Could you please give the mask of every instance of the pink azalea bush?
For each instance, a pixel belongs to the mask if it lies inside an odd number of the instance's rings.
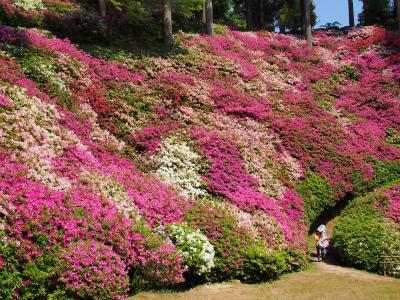
[[[82,298],[103,299],[125,299],[127,294],[128,278],[125,266],[119,257],[107,246],[90,242],[79,242],[76,244],[71,244],[61,256],[61,265],[62,273],[60,277],[60,281],[65,284],[67,291],[71,291],[75,294]]]
[[[28,260],[34,261],[48,251],[54,251],[54,249],[70,249],[77,242],[87,239],[88,246],[94,243],[103,243],[109,245],[108,252],[120,263],[120,268],[126,272],[132,269],[140,270],[137,276],[150,277],[154,283],[173,284],[182,280],[180,261],[175,249],[159,238],[153,237],[136,225],[131,220],[120,214],[112,203],[95,195],[91,190],[83,186],[65,193],[52,191],[42,185],[25,178],[26,167],[16,164],[2,156],[2,166],[0,174],[0,185],[2,192],[2,200],[5,205],[3,213],[7,216],[8,221],[3,230],[8,237],[7,243],[17,242]],[[109,286],[110,291],[126,291],[127,287],[126,281],[122,281],[115,286]],[[103,251],[105,247],[95,246],[90,253],[97,255],[95,249]],[[105,276],[102,270],[98,270],[99,279]],[[155,265],[158,273],[153,274]],[[10,177],[10,174],[17,174]]]

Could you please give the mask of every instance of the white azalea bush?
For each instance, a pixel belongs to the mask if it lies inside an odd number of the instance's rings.
[[[206,194],[205,193],[200,174],[204,166],[200,155],[196,153],[182,137],[178,136],[172,136],[165,139],[159,152],[156,158],[156,160],[158,167],[156,171],[157,176],[163,181],[179,188],[182,195],[186,197],[194,197]]]
[[[27,11],[32,10],[39,10],[44,9],[44,6],[41,0],[12,0],[11,2],[15,5]]]
[[[167,232],[170,238],[177,248],[180,255],[184,260],[184,267],[190,272],[192,272],[198,275],[202,275],[208,273],[214,266],[215,251],[213,246],[205,235],[201,233],[199,229],[196,230],[184,223],[174,223],[167,226]]]

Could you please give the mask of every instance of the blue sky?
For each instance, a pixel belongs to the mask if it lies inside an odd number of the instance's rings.
[[[342,25],[340,26],[345,26],[349,25],[348,18],[348,0],[314,0],[314,4],[316,5],[316,11],[318,18],[318,22],[315,27],[317,28],[329,22],[331,23],[337,21]],[[362,2],[358,0],[353,0],[354,6],[355,16],[355,20],[358,24],[358,14],[361,12]]]

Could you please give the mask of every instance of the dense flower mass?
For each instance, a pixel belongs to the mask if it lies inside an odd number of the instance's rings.
[[[97,58],[78,48],[66,39],[62,40],[40,30],[0,26],[0,273],[14,283],[3,290],[6,300],[36,292],[37,298],[64,296],[99,299],[118,299],[126,297],[129,290],[170,286],[183,282],[185,270],[212,280],[235,278],[247,280],[268,280],[303,265],[302,257],[306,250],[306,225],[315,221],[325,210],[344,198],[373,190],[389,183],[391,187],[383,192],[385,204],[372,206],[385,221],[384,226],[374,220],[377,229],[383,228],[397,237],[399,219],[400,129],[399,83],[400,77],[399,38],[381,28],[370,27],[351,30],[348,34],[328,31],[315,32],[316,47],[306,48],[303,40],[294,37],[264,32],[247,33],[230,30],[212,37],[190,34],[180,34],[181,46],[187,50],[167,58],[136,59],[127,54],[120,54],[117,61]],[[2,9],[37,11],[41,1],[2,1]]]
[[[43,4],[41,0],[12,0],[11,2],[15,5],[21,8],[26,11],[35,9],[39,10],[44,8]]]
[[[128,281],[127,271],[119,256],[114,253],[109,247],[91,242],[80,242],[73,244],[61,255],[62,274],[60,278],[61,282],[65,283],[67,290],[71,290],[74,293],[83,298],[108,299],[124,299],[126,296]],[[92,253],[96,253],[95,257]]]
[[[199,229],[195,230],[185,224],[179,223],[172,223],[168,229],[169,235],[176,246],[180,254],[185,260],[184,264],[190,271],[200,275],[207,273],[214,267],[214,258],[215,254],[214,247],[210,243],[205,235],[201,233]]]
[[[169,137],[164,140],[161,150],[158,153],[157,161],[159,165],[156,171],[156,173],[161,180],[170,184],[182,188],[182,194],[187,197],[196,197],[205,194],[205,192],[202,188],[202,183],[200,173],[202,168],[201,157],[191,149],[189,145],[184,141],[179,141],[179,137]]]

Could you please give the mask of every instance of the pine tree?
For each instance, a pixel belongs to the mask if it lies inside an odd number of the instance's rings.
[[[379,24],[383,25],[387,25],[393,20],[392,15],[393,17],[391,6],[391,0],[362,0],[363,4],[363,9],[360,15],[360,22],[365,25]]]

